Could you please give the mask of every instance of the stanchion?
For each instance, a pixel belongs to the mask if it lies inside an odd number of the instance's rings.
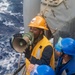
[[[16,70],[13,75],[15,75],[21,71],[21,69],[25,66],[25,62],[21,67]]]

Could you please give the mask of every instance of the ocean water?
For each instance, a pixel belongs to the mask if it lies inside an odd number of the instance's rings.
[[[23,16],[23,0],[0,0],[0,75],[7,75],[5,74],[13,73],[18,67],[18,63],[20,55],[21,54],[17,52],[11,47],[10,43],[10,40],[13,35],[17,33],[22,32],[24,31]],[[22,61],[21,59],[20,65],[24,63],[24,56],[22,56]]]

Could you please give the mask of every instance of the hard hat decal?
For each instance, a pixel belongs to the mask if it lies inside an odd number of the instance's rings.
[[[31,23],[35,23],[34,22],[36,19],[37,18],[33,18],[31,22]]]

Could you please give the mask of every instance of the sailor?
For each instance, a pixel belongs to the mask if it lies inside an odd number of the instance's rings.
[[[30,74],[31,75],[55,75],[55,72],[54,71],[50,66],[46,65],[36,65],[34,69]]]
[[[63,71],[67,72],[66,73],[66,75],[75,75],[75,40],[71,38],[60,38],[58,42],[56,43],[55,47],[56,53],[58,56],[58,63],[56,67],[56,75],[62,75]]]
[[[45,64],[43,65],[48,65],[52,67],[54,69],[55,60],[54,55],[54,50],[52,45],[45,35],[44,34],[44,30],[48,30],[47,26],[46,21],[42,16],[37,16],[35,17],[31,20],[31,21],[29,25],[30,29],[29,31],[33,33],[34,35],[34,41],[31,47],[29,48],[31,49],[27,49],[25,50],[26,62],[25,60],[26,64],[27,74],[25,75],[31,75],[29,73],[32,71],[35,65],[36,64],[41,65]]]

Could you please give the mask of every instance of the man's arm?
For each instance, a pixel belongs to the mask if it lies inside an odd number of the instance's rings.
[[[51,57],[53,52],[53,49],[50,45],[46,47],[45,48],[43,51],[42,56],[40,60],[35,58],[35,57],[32,56],[30,63],[31,62],[33,64],[38,64],[39,65],[44,64],[49,65]]]

